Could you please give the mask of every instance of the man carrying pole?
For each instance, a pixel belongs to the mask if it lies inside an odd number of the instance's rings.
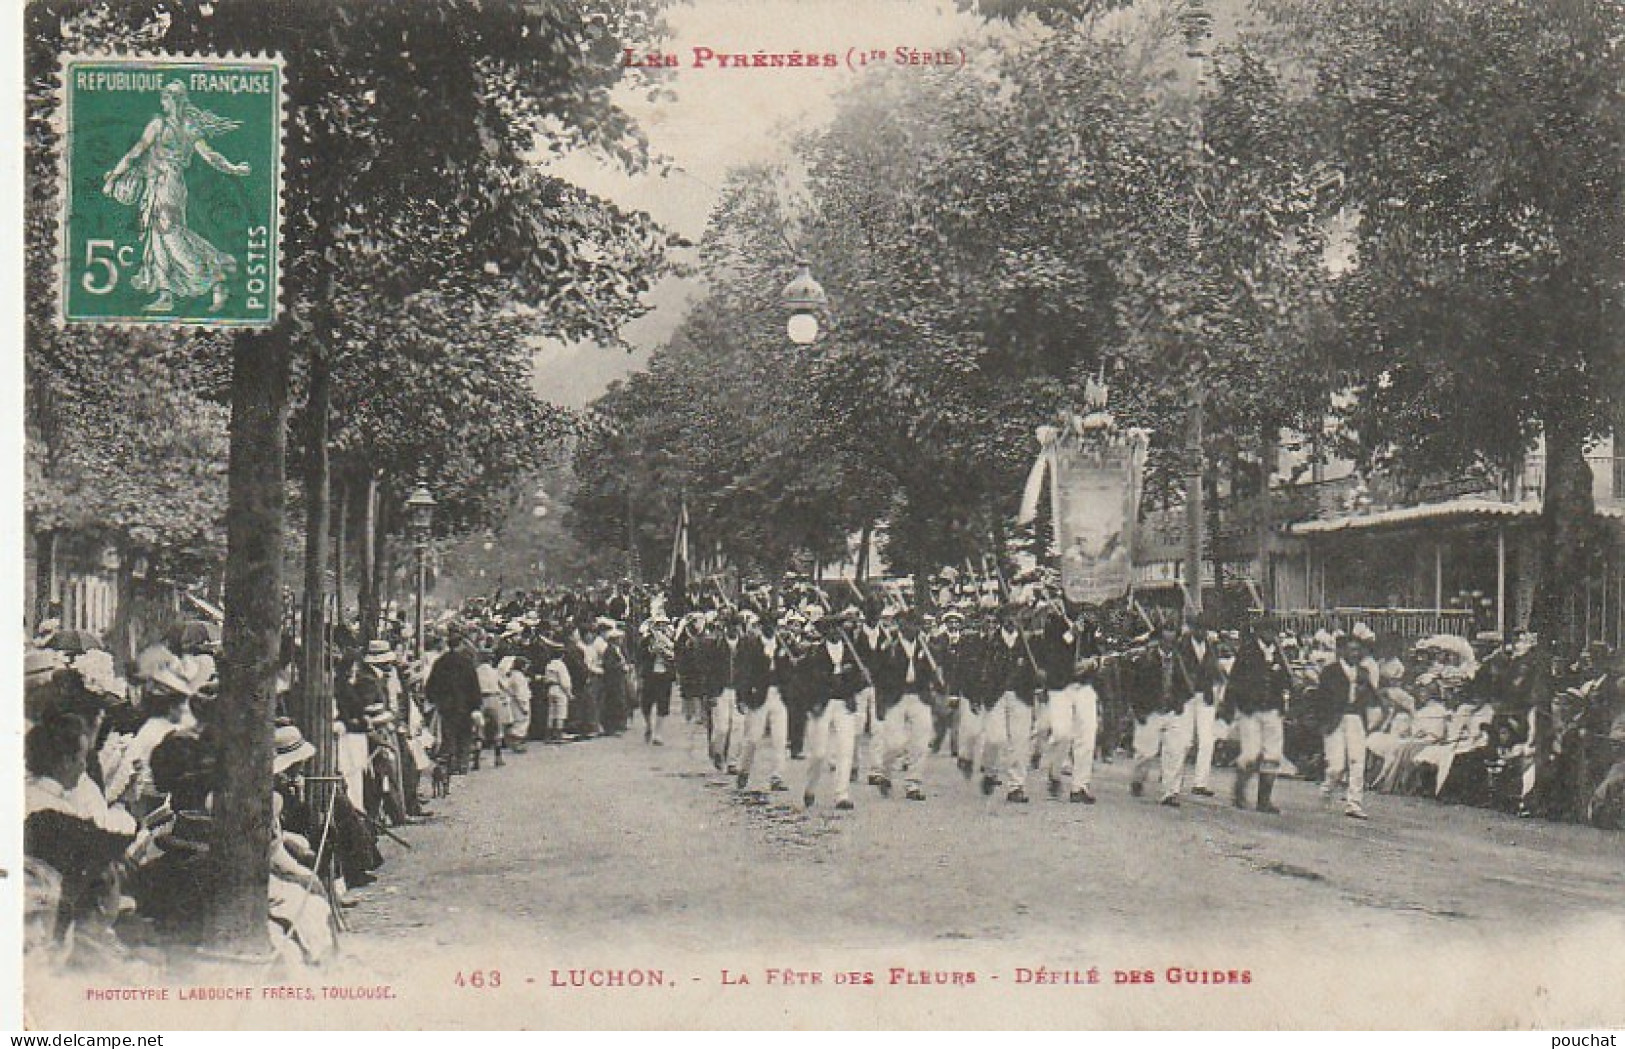
[[[1044,665],[1048,679],[1049,732],[1044,758],[1050,797],[1060,797],[1063,775],[1071,774],[1070,801],[1094,805],[1092,774],[1099,721],[1099,699],[1095,682],[1100,657],[1094,624],[1070,618],[1063,607],[1055,607],[1047,622],[1042,643]]]
[[[933,719],[930,695],[944,690],[942,674],[925,638],[920,635],[918,617],[908,613],[899,620],[899,634],[887,657],[889,686],[878,692],[884,699],[877,711],[879,718],[879,789],[884,797],[890,794],[894,769],[899,767],[904,777],[907,800],[924,801],[922,771],[933,733]]]
[[[850,775],[856,737],[855,730],[859,694],[869,675],[856,658],[839,617],[827,612],[818,622],[822,640],[806,654],[802,668],[809,697],[807,743],[810,767],[803,800],[805,808],[813,807],[823,775],[834,774],[835,808],[842,811],[854,809],[850,796]]]
[[[998,631],[986,648],[986,671],[990,694],[995,698],[984,716],[983,733],[984,750],[982,792],[989,795],[1002,784],[1008,801],[1015,803],[1029,802],[1025,787],[1029,761],[1034,696],[1041,684],[1041,674],[1022,629],[1015,605],[1007,605],[1000,611]]]

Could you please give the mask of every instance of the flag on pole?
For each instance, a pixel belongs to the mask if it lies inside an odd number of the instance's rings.
[[[688,611],[687,593],[690,559],[689,518],[685,499],[681,504],[674,539],[669,572],[669,591],[668,608],[669,614],[680,615]]]

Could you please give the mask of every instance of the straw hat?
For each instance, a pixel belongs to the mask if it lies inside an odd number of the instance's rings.
[[[398,660],[395,652],[388,642],[382,639],[375,639],[369,642],[363,661],[372,665],[392,665]]]
[[[309,741],[305,739],[297,726],[290,724],[278,726],[275,730],[275,754],[273,762],[273,773],[281,773],[294,766],[308,760],[316,755],[316,749]]]

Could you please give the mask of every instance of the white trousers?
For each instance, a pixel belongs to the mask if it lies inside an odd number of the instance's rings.
[[[1266,710],[1238,715],[1238,727],[1240,748],[1237,760],[1237,770],[1250,769],[1268,774],[1274,774],[1280,766],[1284,750],[1284,728],[1282,711]]]
[[[1151,715],[1135,733],[1135,753],[1138,760],[1135,772],[1135,780],[1142,783],[1155,763],[1160,760],[1163,796],[1177,796],[1182,790],[1185,758],[1191,742],[1191,721],[1182,713],[1160,712]]]
[[[761,707],[748,711],[743,720],[742,731],[743,740],[738,765],[740,775],[748,777],[753,767],[756,752],[765,739],[768,747],[767,769],[771,779],[778,780],[783,776],[787,750],[788,728],[788,712],[778,689],[774,687],[769,690],[766,700]]]
[[[1032,710],[1033,714],[1028,751],[1029,764],[1041,764],[1049,737],[1050,711],[1046,692],[1034,698]]]
[[[984,769],[999,776],[1006,790],[1025,789],[1029,761],[1033,716],[1033,707],[1019,699],[1014,692],[1005,692],[983,716]]]
[[[1343,715],[1334,730],[1324,738],[1324,750],[1326,766],[1322,789],[1329,795],[1339,775],[1347,773],[1346,802],[1352,806],[1362,803],[1365,774],[1366,732],[1363,716],[1358,712]]]
[[[983,712],[972,709],[972,704],[969,698],[961,696],[958,700],[957,725],[955,742],[956,754],[959,759],[969,761],[979,770],[981,758],[981,744]]]
[[[858,760],[862,755],[857,751],[862,745],[862,738],[867,732],[869,742],[866,765],[870,771],[878,772],[883,764],[884,739],[876,706],[876,695],[874,687],[866,687],[857,694],[857,710],[854,716],[854,767],[862,768],[865,763]]]
[[[810,766],[805,791],[810,794],[815,793],[824,775],[832,774],[834,778],[834,800],[839,801],[849,797],[850,779],[856,734],[856,716],[847,710],[843,700],[830,700],[822,712],[808,717],[805,742]]]
[[[1046,770],[1051,777],[1058,778],[1070,771],[1073,789],[1090,786],[1098,731],[1098,693],[1090,684],[1075,683],[1049,693],[1048,709],[1049,731],[1045,762]]]
[[[1187,747],[1193,735],[1196,748],[1193,788],[1209,788],[1215,739],[1216,708],[1213,703],[1204,701],[1200,696],[1194,696],[1186,702],[1183,715],[1188,721]]]
[[[736,694],[732,688],[727,688],[712,700],[712,728],[710,740],[710,751],[713,758],[721,758],[727,768],[737,767],[744,739],[744,717],[738,712]]]
[[[888,710],[878,734],[882,742],[880,768],[889,779],[895,769],[900,769],[906,784],[912,787],[920,787],[923,767],[933,734],[933,717],[931,708],[918,693],[906,693]]]
[[[345,729],[338,739],[337,768],[345,783],[346,794],[353,807],[359,812],[365,812],[364,795],[364,774],[368,765],[369,749],[368,734]]]

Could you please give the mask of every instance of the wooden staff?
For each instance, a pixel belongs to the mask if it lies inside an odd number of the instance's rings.
[[[855,645],[844,627],[840,625],[839,631],[843,640],[850,652],[855,663],[859,668],[866,682],[867,686],[871,688],[875,687],[874,679],[858,653]]]

